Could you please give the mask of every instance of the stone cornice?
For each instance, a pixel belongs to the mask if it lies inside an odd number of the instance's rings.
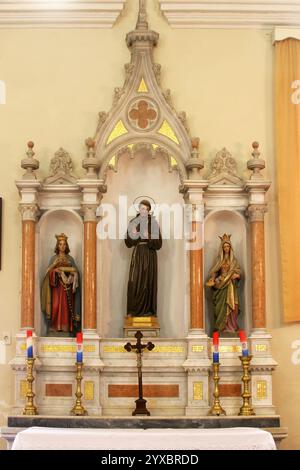
[[[299,40],[300,40],[300,27],[298,28],[286,28],[276,27],[273,32],[273,42],[280,41],[284,40],[288,38],[293,38]]]
[[[268,0],[258,1],[254,0],[208,1],[168,1],[160,0],[160,8],[171,26],[175,28],[209,28],[232,29],[272,29],[276,26],[280,26],[291,27],[300,26],[300,3],[295,0]]]
[[[7,0],[0,3],[0,28],[111,28],[115,23],[125,4],[125,0],[110,0],[78,1],[72,0],[61,2],[57,0],[51,1],[38,1],[34,0],[28,1],[27,0],[19,1]]]

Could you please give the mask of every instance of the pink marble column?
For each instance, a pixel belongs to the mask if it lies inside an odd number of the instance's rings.
[[[203,329],[204,322],[203,295],[203,247],[201,242],[202,236],[202,223],[198,221],[192,221],[191,225],[193,236],[193,240],[191,243],[195,245],[190,251],[190,329]]]
[[[266,328],[266,316],[265,293],[265,253],[264,230],[264,214],[266,211],[266,206],[262,204],[260,205],[250,205],[248,209],[249,217],[251,225],[251,243],[252,277],[252,318],[253,328]]]
[[[96,221],[86,221],[84,224],[84,329],[95,330],[97,326],[96,323],[97,295],[96,288],[97,274],[96,263],[97,255],[96,232]]]
[[[21,210],[23,219],[22,222],[22,276],[21,299],[21,328],[30,328],[34,329],[34,314],[35,292],[35,237],[36,223],[35,219],[36,213],[36,205],[22,205]]]

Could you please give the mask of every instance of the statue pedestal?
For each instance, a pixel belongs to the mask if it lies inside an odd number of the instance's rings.
[[[138,330],[141,331],[144,337],[159,337],[160,327],[156,316],[140,317],[132,317],[126,316],[124,323],[124,337],[133,337]]]

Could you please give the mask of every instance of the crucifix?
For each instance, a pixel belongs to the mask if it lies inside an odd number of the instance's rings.
[[[136,409],[132,413],[132,415],[146,415],[150,416],[150,412],[147,410],[146,405],[147,401],[143,397],[142,369],[142,353],[145,348],[150,351],[154,349],[155,346],[151,341],[146,344],[142,344],[141,341],[143,335],[141,331],[136,331],[135,337],[137,340],[136,344],[126,343],[124,347],[126,351],[131,352],[132,350],[136,352],[137,356],[138,381],[139,398],[135,401],[136,405]]]

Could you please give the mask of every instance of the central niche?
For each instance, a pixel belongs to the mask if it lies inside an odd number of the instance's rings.
[[[107,191],[102,200],[103,205],[110,204],[115,208],[116,218],[116,239],[98,240],[98,323],[101,336],[108,338],[116,338],[123,337],[123,326],[126,313],[127,297],[127,286],[132,249],[127,248],[123,239],[119,239],[119,228],[121,235],[125,235],[128,221],[137,214],[133,206],[125,222],[120,227],[119,220],[119,197],[130,207],[138,196],[152,197],[157,206],[163,204],[170,206],[174,204],[178,207],[183,205],[182,195],[178,193],[179,179],[177,171],[169,172],[168,161],[162,157],[152,158],[145,152],[141,151],[133,158],[125,154],[118,160],[118,172],[109,171],[106,179]],[[188,323],[185,306],[187,289],[186,282],[186,258],[183,239],[174,239],[174,230],[173,217],[171,213],[170,234],[170,239],[163,239],[162,248],[157,252],[158,258],[158,287],[157,304],[158,320],[161,328],[159,337],[168,338],[183,338],[186,334]],[[155,215],[163,232],[162,221],[155,210]]]

